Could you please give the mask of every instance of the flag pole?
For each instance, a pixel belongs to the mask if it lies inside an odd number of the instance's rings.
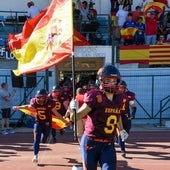
[[[77,98],[76,97],[76,91],[75,86],[76,88],[75,83],[75,62],[74,53],[72,53],[72,78],[73,92],[73,99]],[[74,127],[73,125],[74,129],[74,141],[77,141],[77,125],[76,116],[77,118],[76,113],[77,115],[75,108],[74,110]]]

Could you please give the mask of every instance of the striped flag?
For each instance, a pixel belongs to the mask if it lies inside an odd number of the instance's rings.
[[[52,0],[51,4],[38,15],[36,17],[26,21],[23,28],[22,33],[15,35],[10,34],[8,40],[9,38],[9,47],[11,51],[14,56],[18,61],[18,68],[12,71],[18,76],[22,74],[27,74],[47,69],[60,63],[71,56],[73,49],[73,37],[72,14],[72,0]]]
[[[147,45],[129,45],[127,46],[120,46],[120,64],[127,64],[136,63],[145,64],[149,64],[149,46]]]

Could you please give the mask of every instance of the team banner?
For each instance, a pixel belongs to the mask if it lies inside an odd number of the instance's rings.
[[[147,3],[144,9],[144,14],[147,14],[149,10],[155,10],[162,13],[165,6],[166,5],[160,2],[150,2],[148,3]]]
[[[58,64],[64,60],[71,56],[73,48],[73,37],[72,14],[72,0],[52,0],[51,4],[38,15],[36,17],[26,21],[23,28],[22,33],[15,35],[9,34],[9,47],[11,51],[14,56],[18,61],[18,68],[12,71],[18,76],[22,74],[27,74],[47,69]]]

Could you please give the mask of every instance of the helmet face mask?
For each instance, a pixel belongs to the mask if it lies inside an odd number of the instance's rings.
[[[102,90],[103,90],[108,93],[115,93],[117,90],[117,81],[118,81],[117,77],[103,77],[101,80],[101,84]]]
[[[120,81],[121,77],[120,79],[120,75],[119,71],[115,66],[111,65],[108,65],[104,66],[99,76],[100,84],[102,90],[107,93],[116,93],[118,89],[118,85]]]
[[[47,96],[48,94],[46,90],[44,89],[40,89],[42,90],[38,90],[36,96],[35,95],[36,99],[36,102],[41,105],[45,104],[47,100]]]

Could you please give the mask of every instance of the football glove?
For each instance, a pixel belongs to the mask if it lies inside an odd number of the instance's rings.
[[[129,135],[124,129],[120,131],[120,135],[123,142],[128,138]]]
[[[78,101],[76,100],[72,100],[70,103],[70,109],[77,112],[78,110]]]

